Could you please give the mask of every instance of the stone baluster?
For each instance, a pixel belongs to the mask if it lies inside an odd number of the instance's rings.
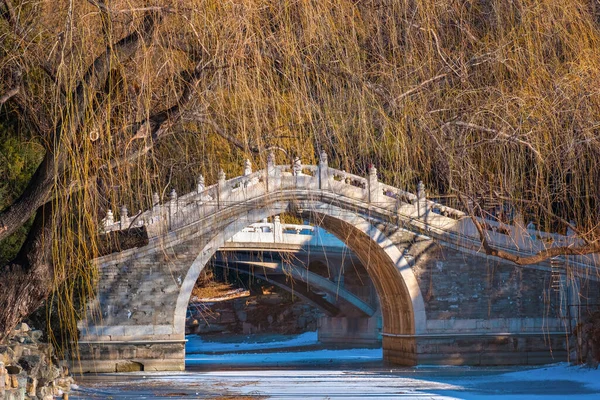
[[[271,151],[270,151],[267,157],[266,179],[267,185],[267,191],[273,191],[276,185],[275,181],[276,179],[275,154]]]
[[[273,152],[272,151],[268,153],[267,160],[267,175],[270,176],[275,176],[275,156]]]
[[[244,163],[244,171],[243,175],[246,176],[252,174],[252,165],[250,160],[248,159],[246,159]]]
[[[328,158],[327,153],[323,150],[321,150],[319,162],[319,188],[322,190],[329,190],[329,177],[328,162]]]
[[[178,210],[178,198],[177,193],[175,189],[172,189],[171,194],[170,192],[169,211],[169,223],[170,229],[173,229],[174,225],[174,219],[176,214]]]
[[[205,179],[202,174],[200,174],[197,179],[197,193],[199,194],[205,191]]]
[[[128,228],[129,220],[128,214],[128,210],[126,206],[124,205],[123,205],[120,210],[120,229],[122,230]]]
[[[380,193],[376,167],[372,164],[369,164],[368,169],[368,182],[369,198],[369,202],[376,204],[380,202]]]
[[[292,175],[297,176],[298,176],[302,175],[302,165],[301,161],[299,157],[295,157],[292,167]]]
[[[222,208],[225,195],[226,183],[226,175],[222,168],[219,172],[218,175],[218,189],[217,193],[218,199],[217,197],[218,207],[219,209]]]
[[[282,225],[280,221],[280,217],[275,215],[273,225],[273,235],[274,241],[275,243],[279,243],[283,242],[283,229]]]
[[[417,186],[417,201],[416,205],[417,209],[418,217],[424,217],[427,213],[427,205],[426,194],[424,185],[422,181],[419,181],[419,182]]]

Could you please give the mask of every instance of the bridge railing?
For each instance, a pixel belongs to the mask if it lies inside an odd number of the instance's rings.
[[[271,192],[302,189],[311,192],[327,192],[394,213],[402,215],[414,221],[419,221],[427,228],[450,233],[469,240],[477,240],[479,235],[473,222],[464,212],[428,199],[423,184],[419,183],[416,194],[379,182],[376,168],[370,165],[368,177],[363,177],[329,167],[326,154],[322,152],[318,165],[303,164],[297,157],[292,165],[276,165],[273,156],[269,156],[266,169],[253,172],[249,161],[245,162],[244,175],[227,180],[224,171],[220,171],[217,183],[206,187],[202,176],[198,177],[197,189],[178,198],[174,189],[166,202],[161,203],[157,194],[153,196],[153,208],[129,218],[126,207],[121,208],[120,221],[115,221],[111,210],[103,223],[105,232],[126,229],[132,226],[146,226],[150,237],[155,237],[198,221],[230,206],[242,206],[246,201]],[[491,244],[510,249],[525,247],[538,251],[551,246],[581,243],[577,238],[535,230],[529,230],[478,217],[477,219],[486,230]]]

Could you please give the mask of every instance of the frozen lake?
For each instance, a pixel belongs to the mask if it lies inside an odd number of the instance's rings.
[[[229,338],[217,341],[188,336],[188,371],[179,373],[156,373],[142,372],[123,374],[86,375],[77,379],[80,386],[70,398],[125,399],[189,399],[196,398],[241,399],[256,398],[289,399],[403,399],[562,399],[566,397],[581,399],[600,399],[600,371],[558,364],[534,368],[498,368],[421,366],[414,368],[385,367],[381,360],[381,349],[322,349],[313,333],[286,337],[281,335]]]

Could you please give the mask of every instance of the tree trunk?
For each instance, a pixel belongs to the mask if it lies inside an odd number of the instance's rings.
[[[58,216],[54,213],[50,204],[46,204],[38,209],[35,220],[27,240],[14,260],[0,270],[0,342],[4,341],[16,325],[25,317],[37,309],[48,296],[52,289],[54,280],[54,270],[51,258],[53,233],[60,223]]]

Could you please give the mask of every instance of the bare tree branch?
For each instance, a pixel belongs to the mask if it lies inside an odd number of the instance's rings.
[[[415,92],[419,91],[420,90],[429,84],[438,80],[445,78],[447,75],[447,73],[443,73],[445,74],[440,74],[424,81],[415,87],[401,94],[394,99],[394,102],[397,102],[410,95]]]
[[[475,124],[461,121],[450,121],[442,125],[442,130],[443,129],[451,125],[454,125],[466,128],[480,131],[489,133],[493,133],[497,135],[495,139],[500,137],[507,141],[517,143],[525,146],[531,150],[539,161],[543,164],[544,160],[538,150],[534,148],[532,144],[519,138],[516,134],[510,135],[500,130],[489,128]]]
[[[3,95],[0,98],[0,106],[2,105],[11,98],[18,94],[20,90],[20,86],[15,86],[9,90]]]
[[[525,199],[515,199],[506,197],[499,194],[496,192],[493,194],[499,199],[509,201],[515,201],[523,204],[527,204],[535,206],[541,208],[548,215],[557,220],[569,228],[582,240],[587,244],[591,246],[597,246],[599,239],[593,240],[593,241],[588,238],[588,234],[584,233],[570,222],[563,218],[557,215],[553,212],[547,207],[539,202]]]
[[[535,264],[556,256],[583,255],[591,254],[600,252],[600,243],[588,243],[582,246],[560,246],[547,248],[529,256],[522,256],[492,247],[489,242],[489,236],[480,221],[476,218],[474,209],[468,203],[462,194],[457,195],[463,205],[468,211],[469,217],[477,229],[482,246],[486,254],[492,256],[500,258],[514,263],[518,265],[526,265]]]

